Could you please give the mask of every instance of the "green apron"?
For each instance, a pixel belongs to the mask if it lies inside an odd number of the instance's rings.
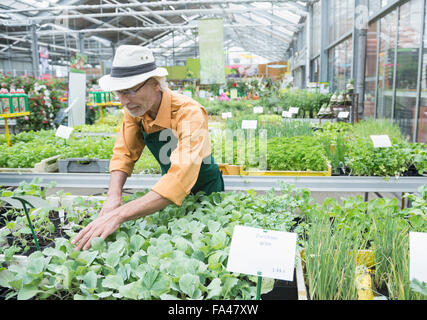
[[[162,175],[167,173],[170,167],[170,156],[173,150],[177,147],[178,139],[172,134],[172,130],[166,129],[149,134],[146,133],[141,122],[142,133],[144,142],[145,144],[161,166]],[[210,155],[203,159],[197,181],[191,190],[191,194],[195,194],[200,191],[204,191],[208,195],[214,192],[219,192],[224,191],[224,183],[222,174],[211,153]],[[164,164],[160,159],[161,148],[166,144],[170,144],[166,148],[167,152],[166,153],[168,161]],[[160,141],[161,139],[166,141]],[[161,138],[162,131],[163,133]]]

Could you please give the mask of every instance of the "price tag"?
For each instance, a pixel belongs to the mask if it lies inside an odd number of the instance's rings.
[[[263,113],[263,107],[255,107],[254,106],[253,111],[255,114],[262,113]]]
[[[299,112],[299,108],[295,107],[290,107],[288,111],[289,112],[293,114],[297,114]]]
[[[73,130],[73,128],[68,126],[60,125],[57,130],[55,134],[55,136],[62,138],[67,139],[69,138],[71,133]]]
[[[291,118],[292,118],[293,113],[292,113],[288,111],[283,111],[282,113],[282,117]]]
[[[288,281],[292,281],[295,262],[296,244],[297,237],[296,233],[292,233],[262,229],[236,225],[234,229],[228,258],[227,271],[284,280]]]
[[[410,281],[415,278],[419,281],[427,282],[427,233],[415,232],[409,232],[409,239],[410,271]]]
[[[256,129],[257,127],[257,120],[242,120],[242,129]]]
[[[226,112],[228,113],[222,113],[222,118],[225,119],[232,118],[232,113],[230,112]]]
[[[373,140],[374,148],[387,147],[391,147],[392,145],[388,135],[370,135],[372,142]]]
[[[341,111],[343,112],[339,112],[337,117],[340,118],[344,119],[348,118],[349,114],[349,112],[347,112]]]

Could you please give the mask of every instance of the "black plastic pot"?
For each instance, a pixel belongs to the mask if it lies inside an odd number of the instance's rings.
[[[274,284],[273,290],[265,294],[262,294],[261,297],[262,300],[298,300],[298,292],[296,280],[296,271],[294,268],[294,273],[293,277],[294,281],[276,280]]]

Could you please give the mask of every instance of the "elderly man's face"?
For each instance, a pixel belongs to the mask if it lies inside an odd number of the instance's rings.
[[[160,103],[159,99],[160,85],[155,79],[149,79],[144,82],[138,84],[130,89],[117,92],[117,94],[123,106],[127,109],[130,114],[135,117],[139,117],[143,115],[151,109],[155,107]]]

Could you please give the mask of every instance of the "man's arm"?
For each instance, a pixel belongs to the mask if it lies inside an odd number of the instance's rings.
[[[119,207],[122,203],[122,190],[125,183],[127,179],[127,173],[122,171],[116,170],[111,172],[110,177],[110,182],[107,197],[101,210],[99,214],[101,216]]]

